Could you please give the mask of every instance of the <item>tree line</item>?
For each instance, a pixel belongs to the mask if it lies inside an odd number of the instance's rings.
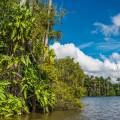
[[[111,82],[111,78],[109,77],[105,78],[101,77],[87,76],[85,78],[84,85],[85,89],[86,87],[86,95],[89,96],[119,96],[120,94],[120,84],[119,82],[117,83],[116,84]],[[116,80],[119,81],[119,78]]]

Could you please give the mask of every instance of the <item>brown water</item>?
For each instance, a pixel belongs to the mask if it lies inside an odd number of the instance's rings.
[[[61,111],[57,111],[53,112],[50,114],[43,115],[41,114],[32,114],[25,116],[22,117],[18,119],[19,120],[120,120],[120,97],[86,97],[82,100],[85,105],[85,108],[84,109],[80,111],[80,110]],[[14,118],[14,120],[17,120],[17,119]]]
[[[26,116],[22,117],[21,120],[83,120],[81,115],[79,114],[82,112],[78,111],[74,111],[76,110],[72,111],[57,111],[50,114],[45,115],[37,114],[33,114]],[[86,118],[85,120],[87,120]]]

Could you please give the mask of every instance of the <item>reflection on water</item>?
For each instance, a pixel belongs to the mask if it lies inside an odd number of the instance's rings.
[[[19,118],[19,120],[120,120],[120,97],[86,97],[83,100],[83,104],[84,102],[85,106],[84,110],[80,111],[70,110],[72,111],[57,111],[50,114],[45,115],[37,114],[32,114]],[[16,120],[18,119],[13,119]]]
[[[45,115],[37,114],[32,114],[24,117],[20,120],[84,120],[82,117],[81,112],[79,111],[58,111],[54,112],[50,114]],[[87,120],[89,119],[84,119]]]

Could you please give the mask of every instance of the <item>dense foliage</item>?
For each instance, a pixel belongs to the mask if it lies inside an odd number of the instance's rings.
[[[116,96],[120,95],[120,86],[119,88],[120,84],[118,83],[119,84],[115,84],[111,83],[111,79],[110,77],[106,78],[100,77],[89,76],[91,77],[87,76],[86,77],[84,82],[84,86],[86,89],[86,95],[89,96]]]
[[[75,59],[72,59],[68,57],[69,58],[60,59],[56,61],[56,66],[58,70],[59,74],[58,72],[59,87],[57,88],[58,96],[59,100],[58,98],[58,105],[61,104],[67,107],[72,107],[72,106],[76,107],[80,106],[80,108],[82,104],[80,103],[80,99],[84,94],[85,90],[83,86],[84,86],[84,81],[83,81],[85,76],[82,70],[79,65],[79,63],[75,63],[74,60]]]
[[[50,40],[60,39],[60,33],[54,30],[54,26],[56,19],[56,12],[53,6],[51,10],[49,17],[48,15],[47,10],[47,5],[43,3],[38,3],[34,2],[32,11],[27,4],[22,6],[16,2],[12,0],[0,0],[0,116],[4,116],[6,117],[14,115],[20,115],[24,113],[35,112],[47,112],[51,111],[62,103],[61,106],[67,108],[77,106],[82,107],[79,99],[83,94],[84,91],[82,79],[84,75],[78,64],[73,62],[73,60],[69,58],[63,60],[59,60],[55,62],[55,56],[54,51],[45,45],[46,34]],[[47,33],[47,26],[49,20],[49,33]]]

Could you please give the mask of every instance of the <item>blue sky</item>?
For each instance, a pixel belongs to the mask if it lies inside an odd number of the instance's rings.
[[[109,38],[104,35],[104,34],[100,25],[95,25],[95,23],[101,23],[105,25],[113,25],[112,21],[112,17],[117,16],[120,12],[120,0],[53,0],[53,1],[58,8],[62,8],[66,9],[67,12],[63,20],[62,21],[62,25],[56,27],[56,29],[61,30],[62,32],[62,38],[60,42],[63,44],[68,43],[73,43],[85,53],[95,58],[100,58],[101,53],[102,54],[106,56],[110,56],[113,52],[115,52],[119,53],[120,43],[120,36],[118,35],[113,35],[109,36]],[[113,46],[112,48],[110,47]]]
[[[113,82],[116,82],[116,78],[120,78],[120,0],[53,0],[54,4],[58,7],[56,8],[58,9],[62,8],[67,10],[65,17],[62,20],[62,24],[58,26],[59,25],[55,26],[55,29],[62,31],[62,38],[60,42],[58,43],[54,43],[51,47],[55,50],[56,56],[58,59],[63,58],[67,56],[74,58],[75,61],[79,63],[84,72],[89,75],[108,77],[109,76],[111,77]]]

